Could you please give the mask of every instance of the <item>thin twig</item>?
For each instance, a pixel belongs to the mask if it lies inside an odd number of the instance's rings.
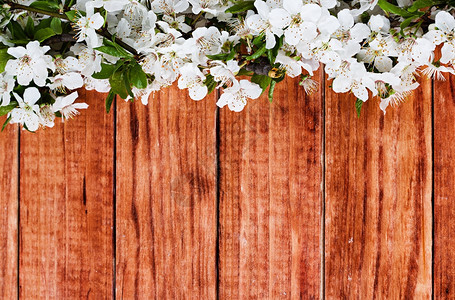
[[[53,17],[58,18],[72,22],[65,14],[55,13],[57,12],[51,12],[44,10],[15,3],[11,2],[6,2],[10,7],[11,10],[23,10],[32,12]],[[139,57],[139,53],[133,48],[119,39],[112,36],[105,28],[98,29],[96,32],[100,35],[106,38],[106,39],[113,40],[120,46],[137,57]]]

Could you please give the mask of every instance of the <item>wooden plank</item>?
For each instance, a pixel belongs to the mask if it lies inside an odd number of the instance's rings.
[[[216,291],[216,150],[215,94],[199,102],[192,101],[185,92],[173,87],[162,91],[150,99],[148,106],[144,106],[139,102],[133,103],[118,103],[117,179],[117,263],[116,290],[119,299],[132,299],[139,296],[143,299],[215,299]]]
[[[18,130],[16,125],[10,125],[0,134],[0,207],[1,211],[0,220],[0,299],[16,299],[18,290],[17,281],[17,262],[18,246],[17,242],[18,194],[18,166],[17,162],[18,152]],[[6,116],[0,119],[0,125],[5,122]]]
[[[308,98],[298,84],[298,80],[287,79],[277,87],[273,103],[269,104],[268,99],[264,96],[256,100],[251,100],[242,113],[234,113],[225,108],[220,111],[220,262],[219,266],[220,292],[220,299],[276,299],[280,298],[305,299],[320,299],[321,266],[320,262],[322,190],[322,98],[320,92]]]
[[[455,78],[451,75],[445,75],[448,81],[435,81],[434,92],[434,267],[434,291],[435,299],[450,299],[455,298],[455,255],[454,251],[455,243],[455,178],[454,180],[455,154],[454,144],[455,138],[455,125],[453,120],[455,117]]]
[[[431,80],[424,80],[421,87],[404,103],[398,107],[389,107],[385,116],[379,108],[377,98],[365,103],[359,119],[354,108],[355,98],[351,95],[338,95],[326,88],[326,193],[325,286],[327,299],[431,299],[432,255],[432,152],[431,129]]]
[[[81,91],[81,96],[90,106],[88,110],[82,111],[80,116],[63,124],[58,121],[54,128],[41,130],[37,133],[24,132],[21,136],[20,213],[20,298],[27,299],[49,298],[54,299],[86,298],[91,299],[111,299],[113,291],[113,205],[113,114],[107,115],[104,110],[104,99],[106,95]]]

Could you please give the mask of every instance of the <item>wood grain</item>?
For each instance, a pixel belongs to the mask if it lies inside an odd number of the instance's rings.
[[[432,192],[431,92],[431,80],[424,80],[421,87],[404,103],[398,107],[389,107],[385,117],[378,107],[378,100],[370,100],[365,104],[359,119],[354,108],[355,97],[348,95],[338,95],[326,88],[326,193],[325,286],[327,299],[430,299],[432,290],[431,282],[432,216],[431,196]]]
[[[107,115],[104,110],[104,95],[81,91],[81,102],[85,100],[91,107],[75,119],[62,124],[58,121],[54,128],[41,130],[37,133],[24,132],[21,136],[20,185],[20,298],[25,299],[72,299],[76,298],[101,299],[112,299],[113,283],[113,205],[113,114]]]
[[[454,251],[455,245],[455,181],[454,176],[455,160],[455,151],[454,147],[455,135],[455,77],[446,75],[447,81],[435,81],[434,92],[434,267],[434,291],[435,299],[451,299],[455,298],[455,255]]]
[[[18,131],[17,126],[13,125],[9,125],[4,132],[0,132],[0,207],[1,211],[0,218],[0,299],[16,299],[18,291],[17,280],[17,271],[18,249],[17,238],[18,204]],[[5,122],[6,117],[0,117],[0,125]]]
[[[322,181],[322,98],[320,92],[311,97],[305,96],[303,89],[298,84],[298,80],[288,79],[277,86],[274,99],[271,105],[264,95],[260,99],[250,100],[243,113],[234,113],[225,108],[220,111],[220,261],[219,268],[220,290],[220,299],[319,299],[320,295],[321,268],[320,255],[322,193],[321,189]]]
[[[216,107],[214,94],[199,102],[192,101],[185,92],[173,87],[162,91],[150,99],[148,106],[144,106],[140,103],[118,103],[117,182],[117,271],[116,280],[117,298],[122,299],[215,299],[216,291],[216,127],[215,117]]]

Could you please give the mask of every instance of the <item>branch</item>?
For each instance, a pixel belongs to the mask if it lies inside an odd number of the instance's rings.
[[[54,17],[66,20],[70,20],[69,19],[66,15],[54,12],[51,12],[44,10],[32,7],[27,6],[12,2],[6,2],[10,7],[11,10],[23,10],[37,13]]]
[[[58,18],[72,22],[65,14],[55,13],[57,12],[51,12],[44,10],[15,3],[11,2],[6,2],[10,7],[11,10],[23,10],[40,14]],[[104,27],[96,31],[98,34],[110,40],[113,40],[120,46],[137,57],[139,56],[139,53],[133,48],[119,39],[117,38],[113,39],[113,37]],[[61,40],[66,42],[70,40]]]

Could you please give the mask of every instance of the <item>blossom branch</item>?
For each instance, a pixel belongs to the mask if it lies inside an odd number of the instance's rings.
[[[58,18],[63,20],[72,21],[64,14],[57,13],[55,12],[51,12],[33,7],[27,6],[12,2],[6,2],[10,7],[11,10],[23,10],[36,13],[53,17]],[[96,31],[99,35],[104,37],[110,40],[113,40],[120,46],[137,57],[139,56],[139,53],[132,47],[117,38],[114,38],[104,27]],[[69,42],[74,40],[70,40],[66,37],[60,42]],[[63,37],[59,37],[60,39]]]

